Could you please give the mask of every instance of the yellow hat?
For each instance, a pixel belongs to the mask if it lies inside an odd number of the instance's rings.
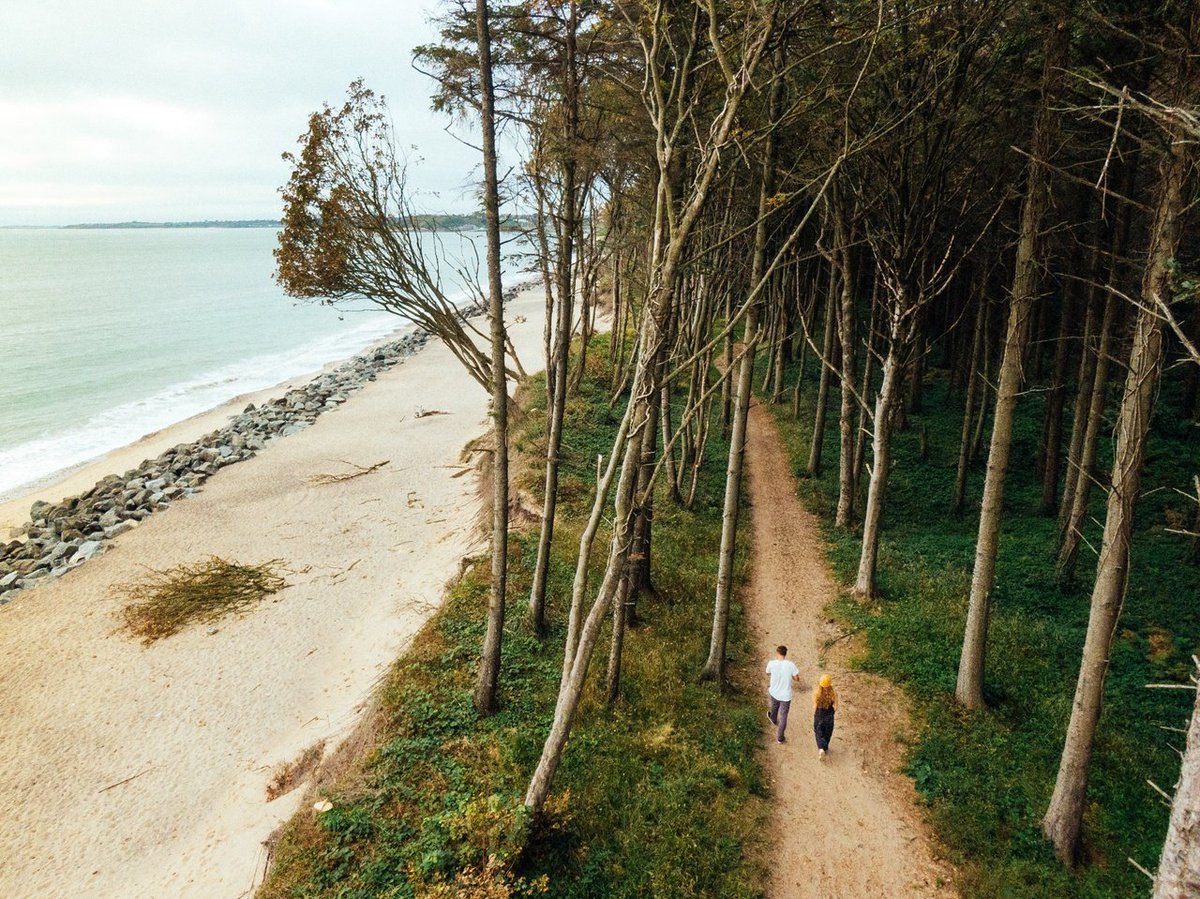
[[[827,674],[821,677],[820,682],[820,686],[826,688],[831,686],[831,677]]]

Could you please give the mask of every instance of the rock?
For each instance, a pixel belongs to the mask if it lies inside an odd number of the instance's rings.
[[[39,560],[39,564],[44,563],[48,566],[51,566],[69,552],[75,548],[74,544],[64,542],[57,544]]]
[[[88,541],[81,544],[71,558],[69,564],[70,567],[76,567],[93,558],[101,552],[103,548],[103,544],[99,541]]]
[[[44,501],[36,501],[31,505],[30,512],[30,516],[31,520],[36,521],[40,519],[44,519],[47,513],[51,508],[51,504]]]
[[[107,539],[112,539],[134,528],[138,522],[131,520],[122,521],[104,529],[103,536]]]
[[[0,579],[0,589],[7,589],[15,584],[19,580],[21,576],[19,572],[14,570],[9,573]]]

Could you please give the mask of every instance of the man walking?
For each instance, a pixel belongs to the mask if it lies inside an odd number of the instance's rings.
[[[799,681],[799,670],[787,657],[787,646],[779,645],[776,651],[776,657],[767,663],[765,671],[769,679],[770,708],[767,717],[777,729],[777,742],[781,744],[785,742],[785,734],[792,695],[793,683]]]

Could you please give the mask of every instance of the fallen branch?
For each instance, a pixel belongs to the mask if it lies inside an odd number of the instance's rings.
[[[391,460],[384,460],[368,466],[363,466],[343,460],[335,460],[356,470],[337,474],[317,474],[306,479],[308,483],[314,485],[324,485],[348,481],[374,472],[389,464]]]
[[[151,766],[133,775],[111,784],[97,791],[99,794],[130,782],[135,779],[156,768],[158,766]]]

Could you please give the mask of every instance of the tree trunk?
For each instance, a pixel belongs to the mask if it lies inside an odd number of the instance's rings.
[[[1039,509],[1040,515],[1048,517],[1056,514],[1059,477],[1061,469],[1060,459],[1062,439],[1062,424],[1066,393],[1066,377],[1069,354],[1069,323],[1072,317],[1071,303],[1064,296],[1061,305],[1051,387],[1047,396],[1043,432],[1042,494]]]
[[[1184,186],[1195,157],[1195,145],[1177,124],[1170,131],[1170,148],[1163,158],[1126,380],[1117,425],[1116,442],[1103,539],[1092,593],[1089,620],[1072,710],[1055,786],[1042,826],[1060,859],[1069,864],[1077,859],[1086,800],[1091,756],[1100,715],[1111,646],[1123,604],[1128,578],[1135,505],[1138,497],[1146,444],[1163,364],[1163,324],[1157,310],[1173,298],[1174,288],[1171,270],[1179,243],[1187,201]],[[1178,54],[1175,86],[1179,103],[1200,92],[1200,70],[1184,47]],[[1191,46],[1197,43],[1200,12],[1192,10],[1189,30]]]
[[[793,389],[792,408],[792,420],[799,420],[800,412],[800,401],[804,386],[807,362],[808,346],[809,342],[807,338],[810,333],[813,318],[815,314],[815,291],[813,291],[806,308],[801,308],[798,313],[800,319],[801,331],[805,338],[799,341],[800,349],[798,355],[796,378]]]
[[[575,143],[577,136],[578,107],[576,85],[576,6],[573,1],[570,5],[564,44],[563,69],[563,104],[567,149],[563,162],[561,239],[557,243],[557,279],[558,306],[552,357],[547,359],[548,385],[548,430],[542,519],[528,607],[530,625],[537,635],[545,632],[545,602],[550,558],[556,514],[557,490],[570,354],[574,292],[574,244],[577,222]],[[618,312],[617,277],[614,273],[614,318]]]
[[[775,363],[775,354],[773,349],[775,345],[777,332],[777,317],[773,309],[767,304],[766,326],[763,330],[763,343],[766,349],[765,357],[766,365],[764,376],[760,390],[769,397],[769,387],[772,383]]]
[[[634,623],[637,619],[637,602],[643,595],[654,596],[656,592],[651,578],[652,538],[654,507],[654,498],[649,485],[655,466],[658,433],[662,407],[660,402],[649,401],[648,405],[646,425],[642,435],[641,461],[635,485],[631,548],[629,552],[626,577],[629,584],[627,601],[627,623]],[[656,380],[660,380],[666,364],[660,359],[657,365]]]
[[[983,706],[983,682],[990,603],[994,585],[1004,491],[1012,439],[1013,415],[1023,382],[1022,360],[1028,341],[1031,314],[1037,299],[1038,267],[1041,261],[1041,223],[1050,201],[1051,185],[1049,160],[1055,148],[1058,116],[1052,108],[1059,91],[1068,54],[1071,34],[1069,5],[1065,15],[1054,23],[1054,29],[1048,41],[1042,79],[1042,97],[1031,140],[1031,158],[1017,249],[1009,315],[998,382],[991,442],[983,492],[975,561],[955,695],[958,702],[971,709]]]
[[[873,281],[870,310],[866,340],[866,357],[864,362],[856,427],[853,469],[853,479],[857,493],[861,488],[861,476],[865,458],[865,450],[867,439],[866,425],[868,413],[868,404],[872,388],[873,370],[875,359],[875,332],[877,321],[879,280],[876,276]]]
[[[820,363],[820,375],[811,446],[806,471],[807,477],[815,477],[820,474],[821,468],[831,372],[833,367],[833,352],[837,302],[834,295],[834,274],[831,266],[828,290],[826,294],[824,333]]]
[[[787,308],[782,289],[777,291],[778,327],[777,339],[774,345],[774,357],[771,399],[772,405],[779,405],[783,402],[786,349],[788,341],[788,317],[786,313]]]
[[[839,491],[835,517],[835,527],[842,529],[849,528],[852,520],[855,491],[854,447],[856,406],[854,386],[857,374],[855,353],[857,341],[855,323],[853,286],[855,282],[851,265],[851,236],[842,192],[838,191],[833,197],[834,247],[833,255],[841,269],[841,287],[840,306],[837,322],[838,335],[841,345],[841,394],[839,428]]]
[[[621,580],[612,609],[610,650],[606,675],[605,701],[607,705],[613,705],[619,697],[620,687],[620,676],[624,641],[628,616],[627,603],[630,589],[628,576]]]
[[[972,436],[969,460],[972,464],[978,459],[986,426],[989,404],[992,394],[992,346],[994,342],[994,324],[992,311],[990,305],[985,305],[985,317],[983,329],[983,340],[981,352],[981,359],[983,366],[982,376],[979,386],[979,410]]]
[[[729,434],[732,423],[733,389],[731,378],[725,378],[722,383],[721,404],[721,429],[723,436]],[[725,338],[723,349],[724,371],[728,371],[732,367],[734,358],[734,336],[731,329]],[[725,319],[727,324],[733,317],[732,297],[732,290],[725,288]]]
[[[982,347],[982,333],[987,311],[987,304],[981,299],[978,304],[970,351],[969,371],[967,377],[965,401],[952,509],[953,514],[957,517],[962,516],[965,505],[967,477],[971,459],[971,428],[974,416],[976,395],[978,391],[980,378],[980,354],[984,351]]]
[[[686,456],[681,464],[677,464],[672,445],[672,431],[673,427],[672,414],[671,385],[665,380],[660,390],[660,401],[659,424],[664,452],[663,460],[666,468],[666,476],[671,500],[677,505],[682,505],[682,497],[680,493],[680,471],[681,465],[686,465]]]
[[[1065,464],[1063,494],[1060,501],[1058,514],[1060,538],[1065,529],[1072,505],[1090,404],[1089,399],[1094,385],[1096,358],[1095,346],[1096,336],[1096,297],[1090,294],[1085,302],[1086,309],[1081,348],[1081,354],[1076,381],[1072,430]],[[1097,262],[1093,258],[1092,272],[1096,272]],[[1099,245],[1094,255],[1099,256]]]
[[[486,0],[476,0],[476,14],[484,172],[484,203],[487,233],[487,266],[488,270],[492,389],[491,410],[495,440],[493,459],[492,565],[487,628],[484,640],[477,684],[474,693],[474,705],[478,715],[485,716],[496,710],[506,595],[508,508],[508,454],[507,433],[508,399],[505,357],[506,338],[501,278],[498,187],[490,33]]]
[[[738,367],[723,505],[721,536],[709,653],[700,675],[701,680],[724,682],[730,601],[732,596],[737,527],[739,518],[744,451],[753,383],[755,350],[760,337],[760,303],[755,299],[747,311],[743,354]],[[762,279],[766,261],[767,217],[768,204],[775,191],[776,130],[773,126],[768,132],[765,144],[751,274],[751,290]],[[783,49],[777,46],[774,55],[774,71],[768,99],[768,120],[773,124],[777,121],[782,94]]]
[[[908,411],[916,414],[921,412],[923,408],[923,389],[927,360],[927,341],[923,328],[918,335],[917,345],[910,375]]]
[[[1095,463],[1107,392],[1113,334],[1119,309],[1117,295],[1110,291],[1106,299],[1097,349],[1093,386],[1077,472],[1070,473],[1075,479],[1071,508],[1062,537],[1062,544],[1057,562],[1060,577],[1068,582],[1073,577],[1090,497],[1090,491],[1095,475]]]
[[[882,380],[875,408],[873,436],[873,454],[866,505],[864,509],[862,550],[854,591],[857,596],[865,598],[873,597],[875,592],[875,578],[878,554],[879,529],[890,462],[890,440],[895,408],[899,394],[901,375],[897,349],[894,340],[882,367]]]
[[[1154,883],[1152,899],[1193,899],[1200,894],[1200,690],[1197,690],[1196,700],[1188,730],[1179,779],[1176,785],[1168,829]]]

